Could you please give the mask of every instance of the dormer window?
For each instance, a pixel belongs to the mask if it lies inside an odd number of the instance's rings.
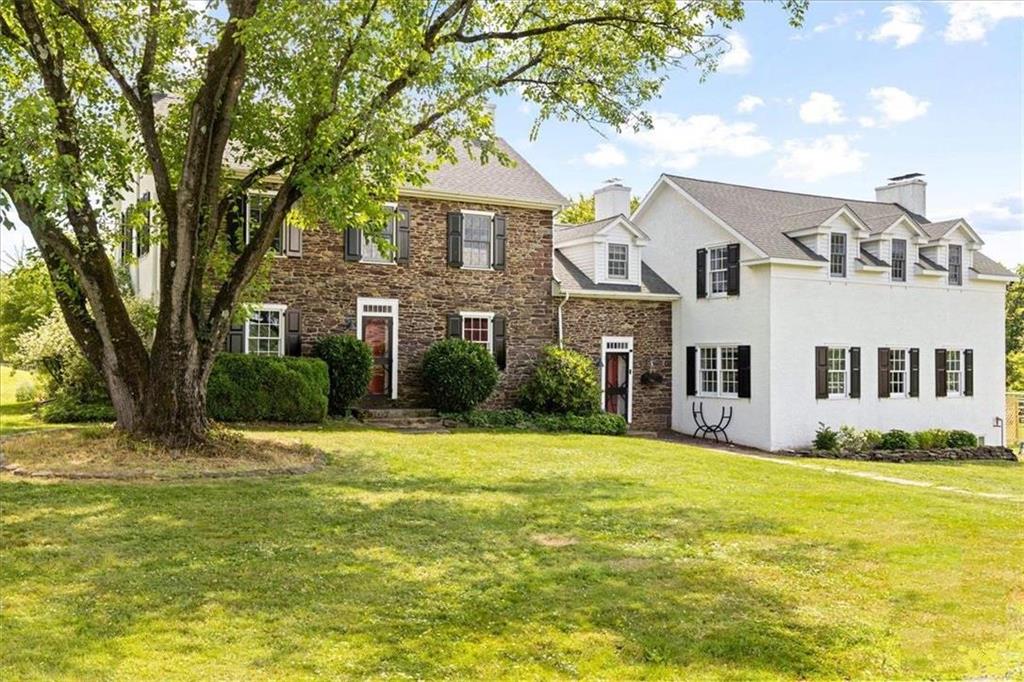
[[[830,238],[830,275],[833,277],[846,277],[847,245],[847,236],[843,233],[831,233]]]
[[[629,279],[629,246],[626,244],[607,244],[607,271],[609,279]]]
[[[950,245],[948,248],[948,284],[954,286],[962,286],[962,246],[958,245]]]
[[[907,243],[905,239],[892,239],[891,269],[891,277],[892,281],[906,282],[906,277]]]

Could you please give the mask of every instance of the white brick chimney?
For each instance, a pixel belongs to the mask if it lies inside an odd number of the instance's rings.
[[[876,200],[880,202],[897,203],[912,212],[922,216],[926,216],[926,183],[923,179],[923,175],[919,173],[910,173],[910,174],[889,178],[887,184],[875,188]]]
[[[614,180],[594,191],[595,221],[616,216],[620,214],[628,217],[630,213],[631,188],[624,186],[618,180]]]

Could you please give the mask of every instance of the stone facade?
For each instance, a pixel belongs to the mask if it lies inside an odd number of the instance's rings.
[[[399,303],[398,322],[398,397],[394,404],[403,407],[425,404],[420,375],[421,358],[428,346],[446,335],[446,316],[463,311],[491,312],[506,317],[506,366],[498,386],[487,407],[510,407],[521,383],[526,379],[542,346],[553,342],[556,335],[555,309],[551,294],[552,212],[543,210],[405,197],[398,203],[410,211],[410,250],[408,263],[403,265],[345,261],[343,231],[331,229],[308,230],[304,233],[301,257],[278,259],[273,265],[267,303],[284,304],[301,312],[303,354],[309,354],[317,338],[332,334],[356,333],[357,297],[398,299]],[[451,268],[447,264],[447,213],[462,209],[492,211],[507,217],[506,265],[503,270],[478,270]]]
[[[672,321],[671,302],[572,298],[563,305],[563,339],[565,346],[585,354],[592,358],[596,364],[602,361],[602,336],[632,336],[634,340],[632,428],[644,430],[665,430],[670,427],[672,375]],[[641,380],[645,373],[659,374],[661,380],[658,384]]]

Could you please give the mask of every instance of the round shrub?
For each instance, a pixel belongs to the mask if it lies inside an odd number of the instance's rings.
[[[330,384],[329,399],[329,413],[335,415],[344,415],[352,404],[365,394],[371,377],[373,361],[372,352],[368,344],[352,335],[336,335],[321,338],[314,346],[314,354],[328,364]]]
[[[432,406],[443,412],[465,412],[487,399],[497,384],[499,375],[494,358],[484,346],[456,338],[449,338],[434,343],[424,354],[422,370],[423,381]]]
[[[951,430],[947,436],[947,445],[951,448],[965,448],[976,447],[978,443],[977,438],[974,434],[964,430]]]
[[[207,411],[209,416],[218,421],[320,422],[327,414],[329,384],[328,369],[324,362],[316,358],[278,357],[226,353],[216,357],[207,388]]]
[[[887,450],[908,450],[916,447],[916,443],[911,433],[898,429],[892,429],[884,434],[879,445],[880,449]]]
[[[532,375],[520,391],[520,402],[523,408],[531,412],[562,414],[588,415],[599,411],[601,390],[595,365],[587,356],[575,351],[554,346],[545,347]]]

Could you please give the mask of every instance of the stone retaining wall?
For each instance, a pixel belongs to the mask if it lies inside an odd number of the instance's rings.
[[[810,450],[788,453],[802,457],[806,457],[886,462],[916,462],[970,460],[995,460],[1018,461],[1011,449],[999,446],[979,446],[971,448],[949,448],[925,450],[874,450],[862,452],[843,452]]]

